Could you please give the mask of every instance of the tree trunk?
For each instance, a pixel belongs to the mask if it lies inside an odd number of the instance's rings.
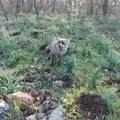
[[[76,1],[77,0],[74,0],[74,7],[76,7],[77,6]]]
[[[93,0],[90,0],[90,15],[93,15]]]
[[[40,0],[40,11],[43,11],[44,7],[43,9],[43,2],[44,1]]]
[[[48,5],[50,1],[48,0],[46,1],[47,5]]]
[[[36,0],[34,0],[34,5],[37,17],[39,15],[36,3]]]
[[[8,17],[4,8],[1,0],[0,0],[0,4],[2,9],[4,13],[4,15],[7,21],[8,21]]]
[[[55,9],[55,6],[56,0],[53,1],[52,13],[54,13]]]
[[[20,13],[20,6],[19,1],[21,0],[17,0],[15,12],[15,16],[17,19],[18,16],[19,11]]]
[[[11,8],[13,5],[12,0],[10,0]]]
[[[23,13],[25,10],[25,1],[23,0],[21,0],[23,9]]]
[[[103,16],[107,17],[106,16],[108,11],[108,6],[109,0],[104,0],[103,7]]]

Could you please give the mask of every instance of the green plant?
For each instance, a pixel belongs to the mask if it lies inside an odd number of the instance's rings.
[[[117,62],[116,58],[116,54],[115,56],[114,52],[108,52],[110,53],[106,55],[106,58],[109,64],[109,68],[114,68]]]
[[[9,56],[8,60],[6,60],[6,64],[11,67],[12,67],[18,64],[22,61],[23,61],[25,57],[24,56],[23,52],[20,50],[19,51],[15,50],[17,51],[12,51]]]
[[[101,54],[107,54],[109,50],[109,46],[107,42],[105,42],[102,40],[101,39],[99,36],[97,36],[93,37],[93,39],[91,41],[92,46],[96,49],[97,49],[98,53]]]
[[[102,96],[102,97],[107,103],[110,111],[112,112],[113,111],[113,107],[114,101],[115,103],[116,96],[112,94],[112,95],[109,93],[104,93]]]
[[[10,54],[13,50],[19,49],[19,48],[16,42],[12,40],[6,39],[4,39],[0,41],[0,51],[2,54],[2,56],[0,57],[8,58]]]
[[[100,62],[101,67],[106,68],[114,68],[117,63],[116,55],[112,52],[110,52],[104,56],[101,56],[103,57],[99,59],[99,64]]]
[[[91,90],[92,89],[96,89],[97,85],[98,76],[98,72],[97,72],[93,73],[94,74],[90,77],[89,78],[89,82]]]
[[[63,62],[65,66],[65,69],[64,73],[66,74],[70,73],[71,75],[72,71],[72,70],[75,64],[76,58],[74,55],[69,58],[64,59]]]
[[[91,50],[90,46],[85,46],[85,44],[82,48],[81,54],[84,58],[85,57],[91,58],[91,53],[92,55]]]
[[[16,77],[10,75],[4,79],[0,79],[0,87],[2,90],[2,87],[6,87],[7,89],[7,94],[13,93],[13,92],[17,90],[21,90],[22,88],[20,85],[20,81],[22,81],[18,78],[14,78]],[[4,94],[3,92],[2,94]],[[1,90],[1,92],[2,92],[2,91]]]

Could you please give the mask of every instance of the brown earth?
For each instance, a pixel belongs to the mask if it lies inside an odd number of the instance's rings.
[[[34,75],[26,75],[23,79],[22,81],[25,82],[34,82],[36,80],[36,76]]]
[[[108,80],[104,81],[107,85],[118,84],[120,84],[120,80]]]
[[[109,110],[107,105],[103,99],[99,96],[94,94],[83,94],[78,98],[76,99],[75,103],[78,107],[79,105],[79,109],[82,114],[82,116],[83,120],[89,119],[91,120],[95,120],[96,117],[101,117],[99,116],[107,115],[109,114]]]
[[[63,83],[63,87],[73,87],[73,83],[71,78],[70,75],[67,75],[67,74],[58,79],[61,80]]]

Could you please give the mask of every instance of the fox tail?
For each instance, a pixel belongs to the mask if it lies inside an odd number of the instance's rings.
[[[45,52],[49,53],[50,51],[50,45],[48,45],[45,50]]]

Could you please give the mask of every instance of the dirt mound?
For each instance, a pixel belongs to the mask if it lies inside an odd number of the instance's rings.
[[[70,75],[67,74],[63,76],[62,77],[57,79],[57,81],[55,81],[54,80],[53,85],[63,86],[62,87],[66,88],[71,87],[75,87],[75,85],[73,83],[72,79]]]
[[[107,85],[118,84],[120,84],[120,80],[106,80],[108,81],[104,81]]]
[[[120,95],[120,89],[119,89],[114,93],[119,93]]]
[[[64,82],[63,86],[66,87],[72,87],[73,83],[71,78],[70,75],[63,75],[65,76],[61,76],[63,77],[59,79],[62,80]]]
[[[22,81],[25,82],[34,82],[36,80],[36,76],[32,75],[28,75],[30,76],[25,76]]]
[[[78,107],[79,106],[80,111],[82,112],[82,116],[84,120],[88,119],[93,120],[95,120],[96,117],[100,117],[100,116],[109,114],[108,106],[107,105],[103,99],[99,96],[94,94],[83,94],[78,98],[77,99],[75,103]]]
[[[15,32],[8,35],[12,36],[16,36],[21,34],[21,32]]]

